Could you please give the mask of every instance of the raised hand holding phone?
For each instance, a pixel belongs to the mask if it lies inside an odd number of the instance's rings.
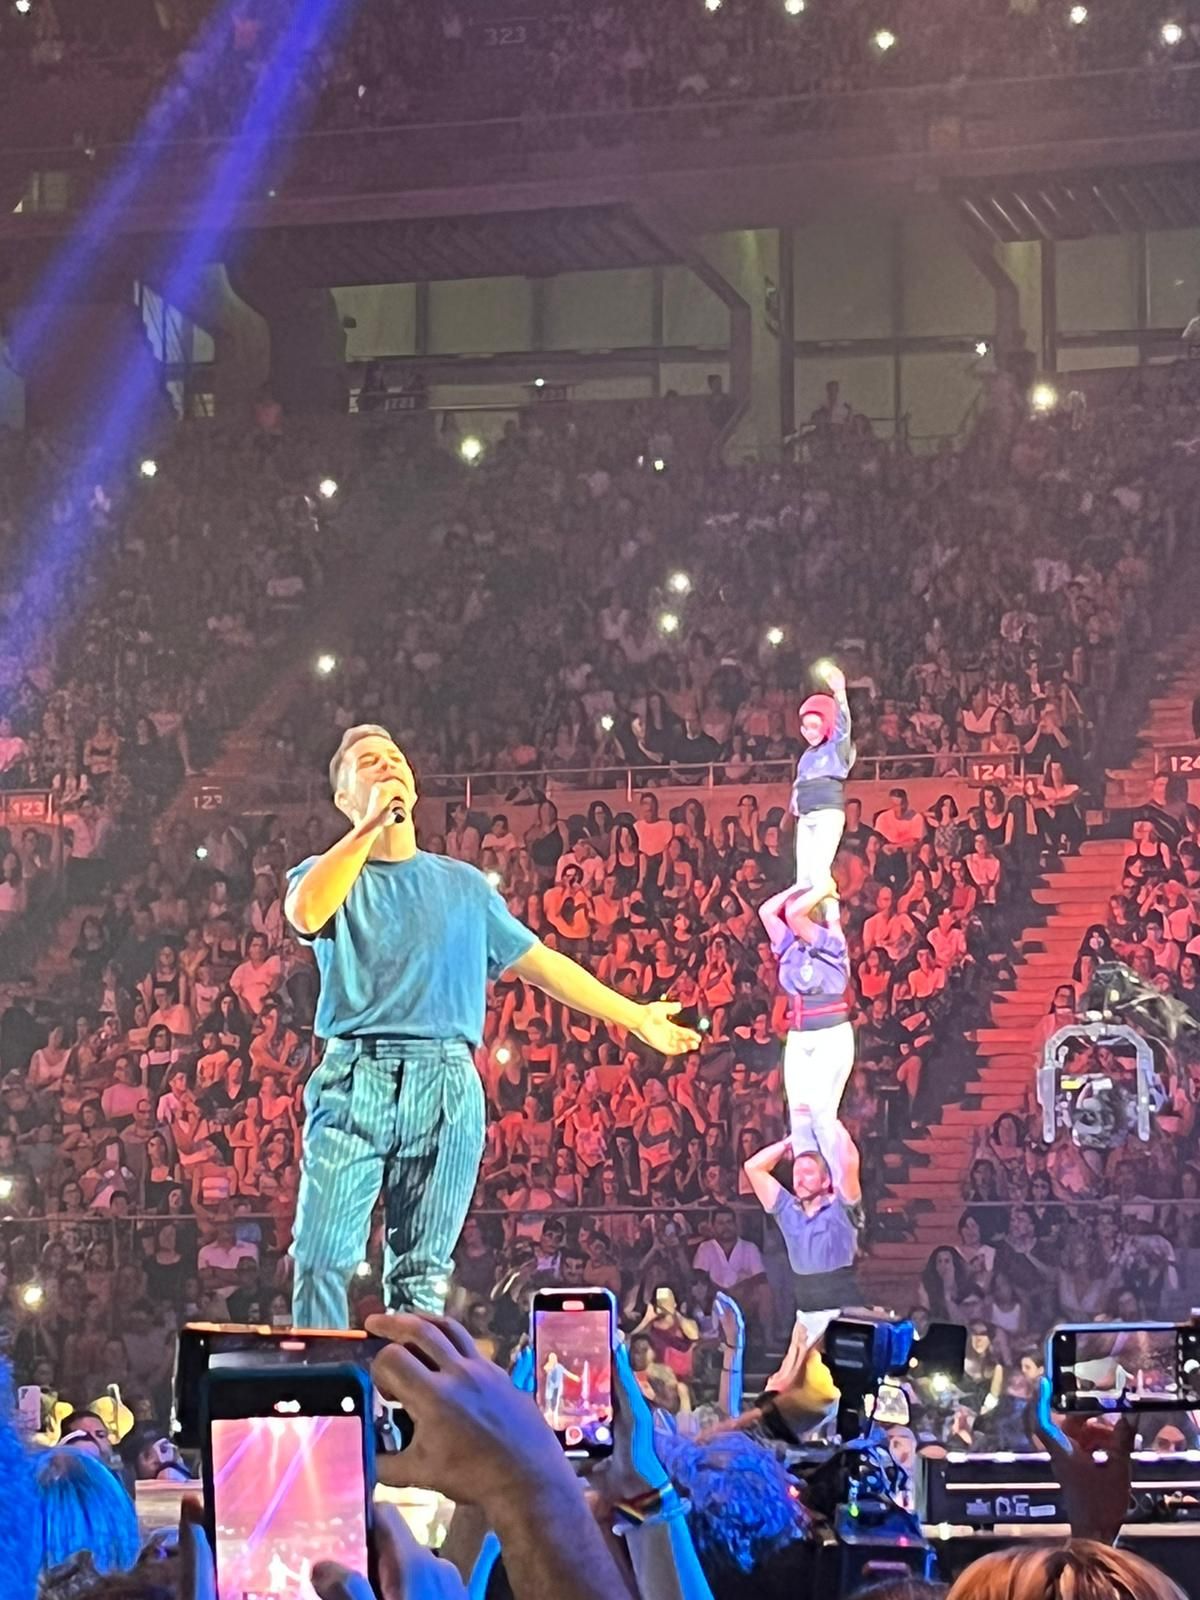
[[[670,1480],[655,1451],[653,1415],[633,1373],[626,1345],[622,1342],[616,1348],[613,1361],[614,1449],[610,1459],[597,1465],[590,1475],[589,1485],[610,1507],[665,1490]]]
[[[414,1424],[413,1443],[401,1454],[379,1459],[380,1480],[398,1487],[417,1486],[437,1490],[456,1501],[480,1506],[501,1541],[507,1575],[517,1600],[543,1595],[572,1595],[575,1600],[628,1600],[628,1591],[579,1492],[571,1467],[531,1398],[517,1390],[506,1373],[478,1353],[466,1329],[449,1319],[411,1313],[370,1317],[367,1331],[392,1341],[373,1363],[374,1381],[384,1398],[401,1402]]]
[[[1130,1413],[1123,1413],[1113,1427],[1095,1417],[1068,1416],[1060,1428],[1051,1412],[1051,1383],[1043,1377],[1036,1398],[1029,1403],[1028,1427],[1032,1435],[1041,1441],[1049,1455],[1061,1489],[1072,1536],[1112,1543],[1117,1537],[1130,1508],[1132,1474],[1131,1456],[1136,1436],[1136,1420]]]

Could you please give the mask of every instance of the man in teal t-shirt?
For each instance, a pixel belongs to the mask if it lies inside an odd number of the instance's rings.
[[[547,948],[513,916],[482,873],[470,865],[418,850],[413,818],[418,793],[409,763],[385,729],[366,724],[347,729],[330,766],[335,803],[352,827],[322,855],[309,858],[289,871],[286,916],[315,954],[321,982],[315,1028],[327,1048],[305,1091],[306,1123],[294,1242],[293,1319],[297,1327],[342,1327],[348,1321],[347,1282],[366,1252],[371,1213],[382,1189],[385,1207],[384,1294],[389,1310],[442,1310],[455,1247],[475,1186],[485,1133],[484,1093],[471,1051],[482,1039],[487,981],[510,969],[553,998],[630,1032],[667,1055],[698,1048],[699,1036],[673,1022],[673,1003],[638,1004],[609,989],[568,958]]]

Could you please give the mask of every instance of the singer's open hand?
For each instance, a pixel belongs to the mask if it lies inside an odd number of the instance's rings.
[[[398,779],[385,779],[371,786],[364,824],[369,829],[380,829],[392,822],[397,808],[402,808],[407,816],[413,801],[413,791],[411,783]]]
[[[681,1008],[679,1001],[654,1001],[641,1006],[639,1019],[633,1030],[644,1043],[665,1055],[672,1056],[699,1049],[702,1041],[699,1032],[678,1024],[672,1019]]]

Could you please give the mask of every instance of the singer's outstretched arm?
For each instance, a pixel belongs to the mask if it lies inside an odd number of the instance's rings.
[[[675,1055],[699,1048],[701,1041],[698,1033],[675,1022],[673,1017],[681,1008],[679,1003],[668,1001],[640,1003],[627,998],[612,990],[564,954],[551,950],[539,941],[514,964],[512,970],[555,1000],[605,1023],[626,1029],[657,1051],[667,1055]]]

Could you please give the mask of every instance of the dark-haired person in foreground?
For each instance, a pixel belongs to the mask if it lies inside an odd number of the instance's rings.
[[[292,1255],[295,1263],[293,1314],[297,1327],[342,1327],[348,1323],[347,1281],[366,1252],[370,1217],[382,1188],[385,1208],[384,1293],[389,1310],[442,1310],[455,1247],[475,1186],[485,1135],[484,1092],[471,1052],[482,1039],[487,981],[509,970],[558,1001],[632,1035],[667,1055],[698,1048],[699,1036],[673,1022],[674,1002],[638,1003],[613,992],[566,956],[547,948],[515,918],[478,868],[418,849],[414,821],[418,790],[409,762],[385,729],[368,723],[347,729],[330,766],[334,802],[352,826],[331,848],[289,870],[286,917],[314,951],[321,981],[315,1032],[327,1042],[323,1059],[306,1088],[303,1160]]]

